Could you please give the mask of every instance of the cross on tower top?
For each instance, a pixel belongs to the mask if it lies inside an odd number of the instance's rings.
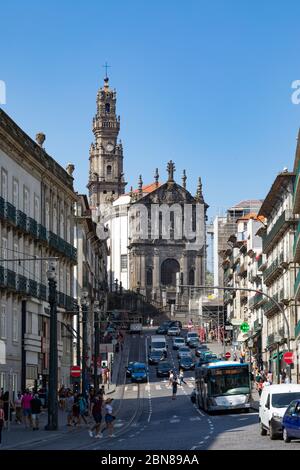
[[[168,175],[168,182],[174,182],[174,178],[175,166],[174,162],[171,159],[168,163],[167,167]]]
[[[106,61],[105,64],[101,67],[105,68],[105,76],[106,80],[108,77],[107,72],[108,68],[111,68],[111,65],[110,67]]]

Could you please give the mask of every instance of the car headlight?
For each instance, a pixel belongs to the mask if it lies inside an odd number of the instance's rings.
[[[278,421],[281,421],[282,420],[282,416],[279,414],[275,412],[274,412],[272,416],[273,418],[274,419]]]

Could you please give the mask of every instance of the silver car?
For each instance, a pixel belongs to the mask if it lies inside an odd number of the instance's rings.
[[[178,351],[178,359],[181,359],[183,357],[192,357],[191,352],[189,347],[185,346],[181,347],[180,347]]]

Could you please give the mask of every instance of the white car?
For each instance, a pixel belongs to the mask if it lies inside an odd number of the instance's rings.
[[[170,336],[176,336],[180,335],[180,328],[176,326],[173,326],[169,328],[167,334]]]
[[[173,339],[173,350],[176,350],[180,348],[181,347],[185,346],[185,339],[181,337],[177,337]]]
[[[180,347],[178,351],[178,357],[179,361],[182,357],[192,357],[191,352],[189,348],[190,347],[184,346],[182,347]]]
[[[286,410],[291,402],[296,399],[300,399],[300,384],[280,384],[276,385],[265,385],[262,391],[259,407],[259,413],[260,435],[266,435],[269,430],[270,439],[276,439],[276,437],[282,435],[282,419]]]

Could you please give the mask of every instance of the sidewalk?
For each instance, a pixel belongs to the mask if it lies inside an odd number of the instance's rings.
[[[72,433],[73,434],[82,431],[86,425],[68,427],[66,424],[67,422],[67,414],[59,408],[58,413],[58,431],[46,431],[44,428],[48,421],[48,414],[47,409],[40,414],[39,425],[39,430],[34,431],[30,428],[25,428],[24,424],[17,424],[11,421],[9,429],[3,429],[2,434],[2,445],[1,450],[19,448],[27,445],[31,445],[38,442],[51,440],[63,435]]]
[[[112,375],[109,383],[105,385],[105,394],[111,394],[115,392],[117,388],[117,386],[120,382],[119,377],[120,371],[124,370],[126,364],[125,363],[126,351],[128,350],[129,346],[128,342],[129,340],[127,335],[126,335],[124,340],[123,347],[123,351],[121,351],[121,347],[117,354],[115,354],[115,360],[113,364],[112,373]]]
[[[253,409],[257,411],[259,411],[259,404],[260,398],[258,392],[255,388],[252,388],[251,407]]]

